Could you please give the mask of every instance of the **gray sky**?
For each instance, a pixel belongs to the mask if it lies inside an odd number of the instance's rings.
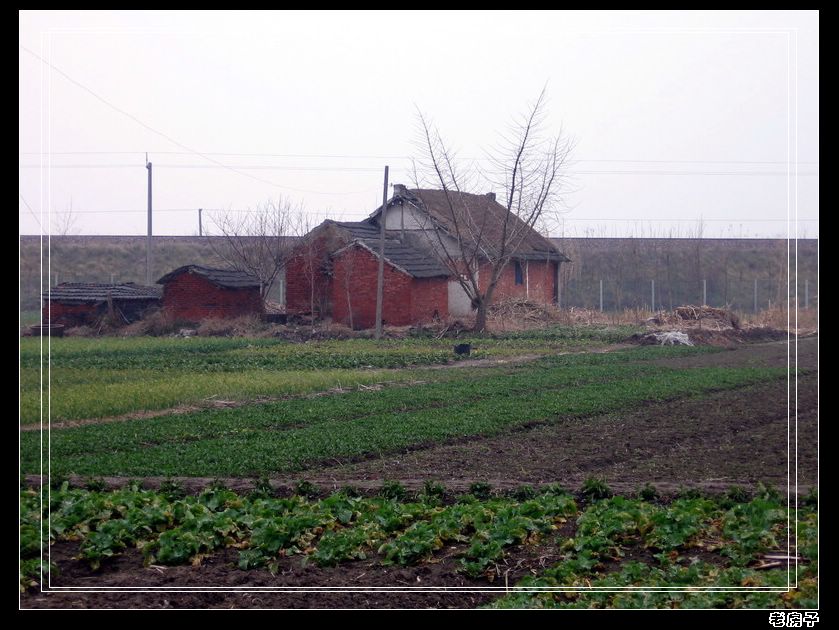
[[[72,234],[144,234],[146,230],[146,151],[154,167],[155,234],[197,234],[197,208],[247,210],[279,195],[303,204],[313,223],[327,217],[354,221],[368,215],[381,200],[383,166],[390,165],[391,183],[410,183],[410,156],[416,156],[416,107],[432,118],[444,138],[465,158],[480,158],[547,84],[550,128],[562,127],[577,140],[563,225],[568,236],[692,235],[702,222],[703,235],[785,237],[797,207],[799,237],[818,237],[819,12],[221,12],[19,12],[19,213],[21,234],[55,231],[58,214],[73,209]],[[27,51],[46,59],[64,76]]]

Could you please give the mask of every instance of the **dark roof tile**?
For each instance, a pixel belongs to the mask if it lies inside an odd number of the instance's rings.
[[[80,303],[99,302],[107,300],[109,296],[116,300],[139,300],[160,299],[162,292],[160,287],[141,285],[133,283],[112,284],[104,283],[61,283],[43,294],[42,298],[67,303]]]
[[[194,273],[203,277],[217,286],[227,288],[236,288],[261,287],[259,279],[245,272],[229,269],[219,269],[209,268],[197,265],[187,265],[174,270],[160,278],[157,282],[159,284],[165,284],[173,279],[177,276],[183,273]]]

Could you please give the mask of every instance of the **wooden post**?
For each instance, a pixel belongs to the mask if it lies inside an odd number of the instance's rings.
[[[380,215],[380,245],[377,284],[376,316],[375,339],[380,339],[382,334],[383,287],[384,277],[385,226],[387,206],[387,194],[389,166],[385,165],[384,177],[382,211]]]
[[[151,264],[152,255],[151,250],[152,228],[152,163],[147,161],[146,167],[148,171],[148,197],[147,201],[148,205],[147,228],[146,255],[146,284],[151,285]]]
[[[600,309],[599,309],[602,314],[603,310],[603,281],[604,280],[600,279],[599,284],[599,299]]]

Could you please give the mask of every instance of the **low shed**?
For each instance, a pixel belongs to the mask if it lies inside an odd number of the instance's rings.
[[[187,265],[174,270],[156,281],[163,286],[162,302],[164,311],[170,316],[178,320],[196,322],[211,318],[230,318],[245,315],[264,315],[264,304],[261,294],[261,283],[257,278],[241,271],[209,268],[197,265]]]
[[[111,311],[117,322],[128,323],[141,319],[148,310],[159,306],[162,292],[159,287],[147,286],[130,283],[116,284],[94,283],[61,283],[43,294],[43,322],[54,324],[62,324],[68,327],[94,324]]]

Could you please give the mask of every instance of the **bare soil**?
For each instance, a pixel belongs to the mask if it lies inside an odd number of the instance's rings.
[[[195,566],[143,566],[142,552],[131,550],[108,561],[97,571],[92,571],[87,564],[73,559],[78,552],[78,543],[61,542],[53,545],[51,557],[58,570],[52,577],[51,587],[148,589],[152,588],[217,589],[254,589],[248,593],[212,592],[59,592],[41,593],[33,589],[22,598],[22,606],[29,608],[430,608],[473,608],[490,602],[530,572],[538,572],[560,561],[559,544],[574,532],[573,518],[560,531],[536,544],[512,548],[504,563],[494,568],[489,576],[471,580],[458,571],[457,554],[463,550],[463,545],[446,547],[435,554],[431,561],[412,567],[382,566],[378,557],[343,564],[336,568],[320,568],[298,556],[284,558],[275,576],[263,569],[244,571],[237,568],[238,551],[226,548]],[[271,592],[266,589],[288,589],[302,592]],[[308,591],[313,588],[336,590]]]
[[[306,471],[301,477],[317,477],[337,484],[364,479],[438,480],[443,482],[489,480],[502,486],[559,482],[573,489],[590,476],[602,477],[609,483],[638,487],[649,481],[681,485],[753,485],[759,481],[787,489],[788,438],[794,460],[796,432],[787,429],[796,425],[796,379],[783,378],[768,383],[699,397],[646,405],[633,411],[582,419],[569,418],[492,437],[471,439],[358,463]],[[797,379],[797,406],[799,486],[817,483],[817,421],[818,405],[817,338],[799,341],[798,364],[803,373]],[[787,366],[787,343],[746,346],[737,350],[660,361],[661,365],[685,367],[734,366]]]

